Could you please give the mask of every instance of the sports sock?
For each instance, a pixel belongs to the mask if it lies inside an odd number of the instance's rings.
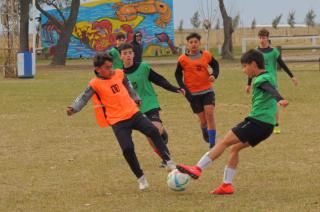
[[[209,138],[210,148],[214,146],[215,145],[216,135],[216,130],[208,130]]]
[[[226,184],[232,184],[233,178],[233,177],[235,174],[235,172],[236,170],[232,168],[230,168],[226,166],[224,170],[224,177],[223,182]]]
[[[205,169],[212,161],[212,160],[209,156],[209,152],[208,152],[204,154],[197,164],[197,166],[201,168],[201,170]]]

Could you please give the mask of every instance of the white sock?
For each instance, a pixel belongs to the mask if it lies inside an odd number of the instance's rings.
[[[209,165],[212,161],[212,160],[209,156],[209,152],[208,152],[204,154],[197,164],[197,166],[201,168],[201,170],[202,170],[209,166]]]
[[[223,182],[226,184],[232,184],[233,178],[235,174],[235,172],[236,170],[232,168],[230,168],[226,166],[224,170],[224,177]]]

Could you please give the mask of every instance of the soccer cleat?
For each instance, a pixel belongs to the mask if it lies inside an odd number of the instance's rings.
[[[138,180],[139,188],[140,190],[144,190],[148,188],[149,186],[149,185],[145,176],[143,174]]]
[[[232,194],[234,193],[234,189],[232,185],[233,184],[230,184],[222,183],[219,187],[214,190],[210,192],[210,194],[217,195],[223,195]]]
[[[200,167],[196,166],[189,166],[181,164],[179,164],[176,166],[179,171],[183,173],[185,173],[192,177],[194,179],[198,179],[200,176],[202,171],[201,171]]]
[[[176,165],[173,161],[169,160],[171,161],[166,161],[166,170],[169,172],[174,171],[172,170],[176,169]]]
[[[276,134],[280,134],[281,132],[280,126],[275,126],[273,130],[273,133]]]

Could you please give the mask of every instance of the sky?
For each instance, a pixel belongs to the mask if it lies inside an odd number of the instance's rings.
[[[283,14],[283,16],[280,23],[285,24],[287,23],[287,18],[289,11],[295,11],[295,17],[296,23],[302,23],[303,25],[305,16],[309,9],[313,9],[317,15],[316,18],[316,23],[320,23],[320,0],[225,0],[225,4],[228,14],[233,17],[240,13],[240,24],[243,26],[251,26],[251,21],[255,18],[258,25],[271,24],[272,20],[278,15]],[[174,24],[176,29],[179,24],[180,20],[184,20],[183,28],[192,28],[192,25],[190,23],[190,17],[198,10],[200,11],[200,2],[205,6],[209,2],[213,1],[213,8],[218,9],[218,13],[220,16],[220,12],[218,8],[218,0],[173,0],[174,6]],[[221,19],[219,23],[222,23]]]

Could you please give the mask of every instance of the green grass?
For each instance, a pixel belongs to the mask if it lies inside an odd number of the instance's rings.
[[[91,69],[80,65],[61,68],[52,68],[44,65],[40,66],[34,79],[0,79],[0,136],[0,211],[320,211],[320,205],[319,134],[320,94],[319,79],[320,73],[314,64],[289,64],[300,81],[300,86],[295,88],[284,73],[279,73],[280,92],[291,102],[286,110],[281,109],[281,120],[282,134],[273,136],[255,148],[246,150],[241,153],[241,161],[235,177],[236,194],[229,196],[211,196],[207,193],[221,183],[227,152],[209,167],[198,181],[192,181],[184,192],[172,192],[166,185],[166,172],[158,167],[160,161],[149,146],[145,138],[138,133],[134,133],[136,152],[151,186],[147,192],[138,191],[136,180],[125,161],[113,134],[111,128],[103,129],[98,128],[95,122],[91,102],[84,110],[72,117],[67,117],[65,109],[84,88],[93,75]],[[193,164],[208,150],[207,145],[202,141],[197,119],[184,98],[178,94],[171,93],[156,87],[163,111],[161,115],[169,134],[169,145],[174,161]],[[248,114],[250,107],[250,97],[243,92],[246,79],[237,62],[221,63],[221,74],[215,85],[216,97],[216,117],[219,138]],[[156,70],[174,83],[174,66],[154,66]]]

